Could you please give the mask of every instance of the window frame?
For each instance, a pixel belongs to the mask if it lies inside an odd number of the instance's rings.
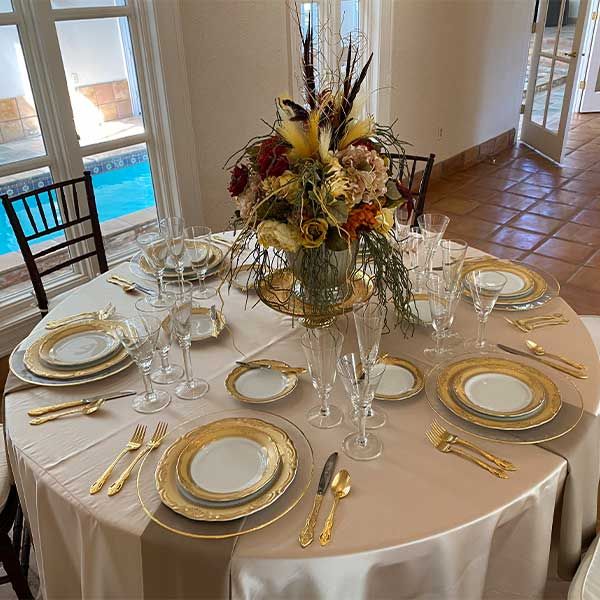
[[[52,8],[50,0],[13,0],[13,12],[0,13],[0,24],[17,26],[46,149],[46,155],[0,166],[0,177],[48,166],[55,181],[67,179],[74,173],[82,173],[84,157],[145,142],[151,165],[157,212],[159,216],[180,215],[186,210],[177,199],[199,196],[199,188],[194,135],[181,118],[187,116],[190,123],[191,109],[179,7],[169,3],[169,11],[156,0],[128,0],[126,5],[76,8]],[[144,122],[144,133],[79,147],[55,23],[62,21],[105,18],[128,17]],[[30,289],[0,295],[0,333],[3,337],[0,347],[0,356],[7,354],[30,330],[39,319],[39,312]],[[50,298],[92,279],[96,274],[90,260],[75,264],[70,274],[50,280],[46,286]],[[113,266],[128,259],[133,254],[131,250],[110,258],[109,265]],[[169,88],[177,90],[177,94],[167,94]],[[73,228],[72,236],[78,235],[77,228]],[[162,65],[169,65],[168,75]],[[173,142],[177,134],[177,149]]]

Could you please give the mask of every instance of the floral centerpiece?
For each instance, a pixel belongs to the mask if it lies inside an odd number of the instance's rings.
[[[285,96],[277,99],[277,118],[269,132],[253,139],[234,156],[229,191],[236,204],[236,224],[242,227],[232,250],[231,278],[250,249],[254,259],[252,269],[259,284],[267,282],[276,269],[285,268],[293,275],[289,292],[311,308],[311,314],[335,315],[335,306],[350,294],[354,280],[368,274],[370,288],[382,305],[394,304],[397,324],[409,320],[410,284],[394,234],[394,210],[403,203],[411,202],[410,193],[401,183],[405,166],[403,146],[390,127],[378,124],[371,115],[360,117],[358,97],[373,56],[359,69],[359,45],[349,40],[345,64],[335,72],[317,74],[314,62],[313,34],[309,23],[306,35],[301,34],[304,99],[302,105]]]

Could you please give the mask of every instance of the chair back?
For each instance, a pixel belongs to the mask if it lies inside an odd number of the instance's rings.
[[[424,212],[425,206],[426,194],[436,155],[432,153],[428,156],[390,154],[390,158],[395,161],[400,161],[403,175],[402,182],[412,193],[415,199],[413,223]]]
[[[52,184],[33,191],[14,196],[2,195],[1,200],[21,251],[29,274],[40,311],[45,315],[48,311],[48,298],[42,282],[42,277],[76,263],[96,256],[101,273],[108,270],[90,171],[85,171],[82,177]],[[90,224],[91,232],[75,237],[49,245],[44,244],[41,250],[32,252],[31,244],[45,237],[86,222]],[[60,252],[86,240],[93,240],[93,249],[87,252],[78,254],[68,252],[66,260],[60,255],[56,255],[48,267],[49,256],[56,252]],[[85,200],[81,199],[82,194],[78,193],[78,184],[84,184]],[[66,190],[70,190],[72,205],[67,200]],[[43,266],[37,263],[46,256]],[[87,207],[86,211],[81,210]]]

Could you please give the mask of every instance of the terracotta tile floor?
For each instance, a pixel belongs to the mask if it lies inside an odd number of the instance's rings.
[[[600,314],[600,114],[575,115],[573,119],[564,166],[557,166],[523,146],[517,146],[497,156],[495,164],[483,163],[432,183],[428,192],[427,209],[444,213],[451,217],[447,237],[463,238],[471,245],[501,257],[519,259],[547,270],[557,278],[561,285],[561,295],[581,314]]]

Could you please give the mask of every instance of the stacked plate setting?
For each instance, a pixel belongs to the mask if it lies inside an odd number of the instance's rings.
[[[23,361],[27,370],[39,377],[64,381],[66,386],[71,380],[80,380],[89,381],[103,378],[122,370],[131,364],[131,360],[119,341],[111,322],[96,320],[90,320],[66,325],[41,337],[30,345],[24,354]]]
[[[508,280],[494,308],[501,310],[523,310],[531,307],[532,302],[539,306],[556,295],[550,289],[545,277],[534,269],[519,263],[491,258],[483,258],[466,262],[462,272],[463,276],[474,270],[490,271],[490,277],[494,273],[500,273]],[[466,288],[463,295],[470,300],[470,293]]]
[[[461,359],[446,366],[437,377],[437,393],[440,400],[448,409],[461,418],[480,426],[488,428],[517,431],[537,427],[552,420],[558,413],[562,404],[560,393],[555,383],[540,371],[530,366],[500,357],[485,356]]]
[[[208,263],[206,276],[209,277],[217,273],[224,259],[224,253],[216,244],[207,245],[206,251],[210,253],[210,257]],[[131,269],[134,274],[146,278],[151,277],[154,281],[154,272],[152,268],[148,263],[142,252],[138,252],[131,260]],[[197,279],[197,273],[192,267],[192,263],[189,253],[186,251],[183,256],[184,267],[183,276],[185,280],[193,281]],[[178,277],[173,260],[170,256],[167,259],[167,263],[164,274],[165,280],[169,281],[178,279]],[[184,243],[187,249],[192,240],[185,240]]]
[[[155,482],[160,497],[163,503],[177,513],[194,520],[203,521],[230,521],[253,514],[271,505],[287,490],[296,475],[298,460],[296,449],[285,431],[263,420],[250,418],[227,418],[194,429],[174,442],[165,452],[156,469]]]

